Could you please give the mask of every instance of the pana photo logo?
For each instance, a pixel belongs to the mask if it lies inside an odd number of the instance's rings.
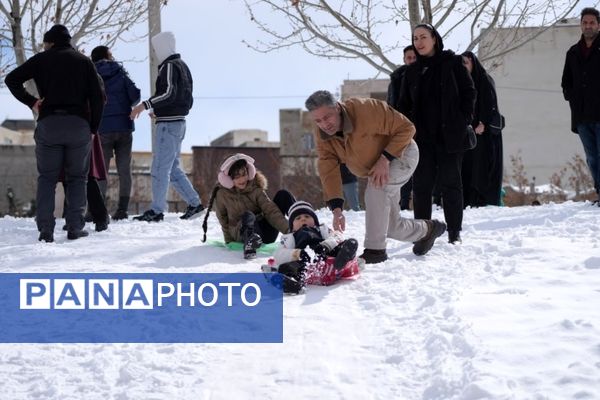
[[[281,343],[283,339],[283,309],[282,290],[269,282],[262,273],[228,274],[135,274],[131,273],[117,274],[62,274],[18,274],[0,274],[0,336],[0,343],[201,343]]]
[[[165,307],[167,302],[176,302],[177,307],[193,307],[197,306],[208,307],[216,306],[219,301],[224,301],[227,307],[233,307],[235,295],[244,307],[254,307],[258,305],[261,299],[261,289],[256,283],[224,282],[215,283],[209,282],[200,283],[192,282],[183,283],[157,282],[153,280],[142,279],[20,279],[20,309],[153,309],[157,307]],[[227,290],[224,297],[219,290],[224,288]]]

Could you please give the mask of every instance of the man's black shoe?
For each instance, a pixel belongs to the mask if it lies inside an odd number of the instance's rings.
[[[432,248],[434,243],[436,239],[444,233],[446,229],[446,224],[437,220],[426,220],[428,227],[428,231],[424,237],[418,241],[414,243],[413,250],[414,255],[424,255]]]
[[[388,259],[386,249],[364,249],[364,252],[358,257],[363,259],[366,264],[374,264],[383,262]]]
[[[164,214],[162,213],[157,214],[151,209],[146,211],[141,215],[133,217],[134,220],[150,222],[158,222],[163,220],[164,218]]]
[[[188,220],[194,219],[200,216],[202,212],[205,208],[202,204],[197,205],[199,206],[188,206],[185,213],[181,216],[180,215],[180,219],[184,220]]]
[[[128,219],[128,215],[127,211],[121,210],[119,209],[113,214],[112,219],[116,221],[119,220],[124,220]]]
[[[53,233],[52,231],[41,231],[38,239],[39,241],[43,241],[49,243],[54,242]]]
[[[86,237],[90,234],[85,230],[69,230],[67,234],[67,238],[70,240],[75,240],[84,237]]]
[[[358,242],[354,239],[347,239],[338,245],[338,250],[334,260],[334,268],[337,270],[342,269],[350,261],[354,259],[358,246]]]

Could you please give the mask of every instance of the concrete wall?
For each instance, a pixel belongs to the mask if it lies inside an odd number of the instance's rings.
[[[535,175],[537,184],[547,183],[552,174],[558,171],[577,154],[583,155],[583,150],[578,136],[570,132],[570,112],[568,104],[563,98],[562,91],[560,86],[566,51],[579,40],[581,33],[578,23],[566,23],[547,30],[535,39],[516,50],[493,62],[498,65],[490,71],[496,83],[500,110],[505,117],[507,126],[503,132],[505,177],[512,174],[510,158],[520,152],[529,181]],[[496,40],[510,41],[512,33],[509,29],[500,32]],[[494,44],[483,42],[480,51],[480,57],[485,56],[486,48]]]
[[[13,193],[18,216],[24,212],[22,207],[27,205],[36,198],[37,178],[37,172],[34,146],[0,145],[0,215],[9,214],[9,202],[7,196],[7,191],[10,186]]]

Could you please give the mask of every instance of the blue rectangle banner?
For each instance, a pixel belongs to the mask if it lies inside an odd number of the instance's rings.
[[[274,286],[261,274],[239,273],[224,274],[212,273],[193,274],[141,273],[0,273],[0,343],[281,343],[283,339],[283,301],[282,289]]]

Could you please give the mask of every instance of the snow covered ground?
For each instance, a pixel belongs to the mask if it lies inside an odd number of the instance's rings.
[[[600,399],[600,209],[585,203],[568,203],[535,207],[466,209],[462,245],[449,245],[444,235],[426,257],[413,256],[410,244],[388,241],[389,261],[366,267],[359,279],[328,287],[310,287],[305,295],[284,297],[284,344],[0,344],[0,399],[424,399]],[[105,233],[92,232],[89,238],[68,242],[58,220],[54,244],[39,243],[33,219],[0,218],[0,272],[256,272],[267,257],[245,262],[239,253],[201,244],[201,221],[183,221],[169,213],[163,223],[151,224],[129,221],[113,223]],[[364,213],[348,212],[347,235],[363,240]],[[221,239],[217,221],[211,215],[208,238]],[[319,218],[330,223],[330,213],[321,209]],[[438,209],[433,216],[444,218]]]

